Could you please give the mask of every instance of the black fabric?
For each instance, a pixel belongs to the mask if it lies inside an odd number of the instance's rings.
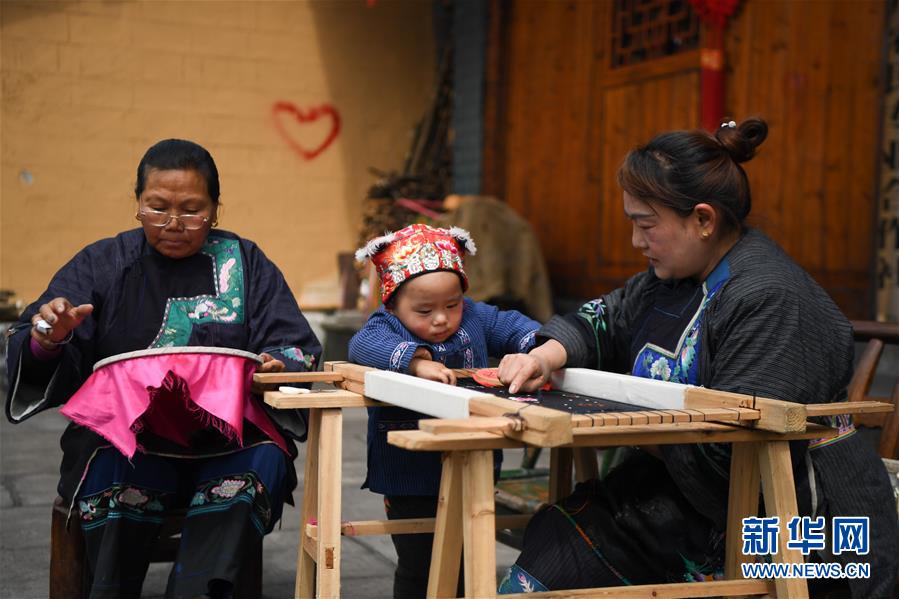
[[[681,494],[661,461],[643,452],[636,452],[601,481],[595,480],[578,484],[573,494],[558,503],[541,511],[528,526],[521,555],[516,563],[551,589],[571,589],[660,582],[683,582],[685,573],[694,570],[709,575],[722,568],[718,549],[723,550],[723,536],[709,520],[694,510]],[[578,532],[571,520],[581,528]]]
[[[215,295],[216,291],[214,277],[210,276],[213,271],[212,259],[209,255],[199,254],[176,260],[152,251],[144,254],[124,271],[120,278],[120,293],[113,305],[103,307],[112,313],[109,325],[103,329],[96,342],[96,360],[141,348],[149,347],[156,337],[165,312],[169,298]]]
[[[633,365],[638,355],[646,344],[652,344],[671,352],[675,351],[681,336],[699,307],[703,297],[701,285],[691,281],[678,281],[658,285],[653,306],[643,314],[641,319],[635,322],[629,349],[628,362]]]

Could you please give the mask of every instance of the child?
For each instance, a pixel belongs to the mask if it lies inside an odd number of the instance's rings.
[[[353,362],[451,384],[456,384],[452,368],[486,368],[488,358],[529,351],[533,346],[539,323],[515,311],[500,311],[496,307],[473,301],[463,296],[468,286],[462,259],[465,250],[474,255],[476,248],[467,231],[457,228],[443,229],[417,224],[372,240],[355,254],[359,261],[371,258],[379,274],[383,306],[373,313],[364,326],[349,342],[349,359]],[[368,437],[368,475],[363,486],[383,495],[388,519],[435,517],[441,469],[440,453],[436,452],[414,452],[387,445],[387,431],[415,429],[421,414],[400,408],[369,408]],[[395,598],[425,597],[433,536],[429,534],[392,535],[398,558],[394,587]]]

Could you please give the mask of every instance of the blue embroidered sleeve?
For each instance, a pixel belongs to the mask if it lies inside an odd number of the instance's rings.
[[[488,352],[491,357],[501,357],[510,353],[525,353],[533,347],[535,342],[535,336],[540,327],[540,323],[514,310],[502,311],[496,307],[482,302],[476,302],[466,299],[466,310],[474,310],[479,321],[483,324],[488,348]]]
[[[406,373],[417,347],[427,347],[427,345],[413,340],[411,335],[407,333],[397,319],[382,308],[371,315],[361,330],[354,335],[349,344],[349,358],[352,362],[381,369]]]

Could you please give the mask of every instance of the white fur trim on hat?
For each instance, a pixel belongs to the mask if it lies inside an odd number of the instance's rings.
[[[453,238],[464,247],[465,251],[470,255],[475,255],[477,251],[476,245],[468,231],[459,227],[453,226],[448,231]]]
[[[373,257],[381,251],[388,245],[394,241],[396,237],[396,232],[389,232],[382,236],[374,238],[368,242],[362,247],[355,252],[355,257],[358,262],[362,262]]]

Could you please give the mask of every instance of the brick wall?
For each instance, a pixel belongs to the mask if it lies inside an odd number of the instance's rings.
[[[411,127],[428,106],[434,70],[430,3],[416,0],[255,2],[245,1],[169,2],[22,2],[0,1],[0,73],[3,77],[0,116],[0,288],[12,289],[27,302],[37,297],[55,271],[85,244],[135,226],[133,188],[137,162],[150,144],[167,137],[189,138],[208,148],[218,164],[222,186],[220,226],[255,240],[282,269],[296,294],[336,277],[336,252],[354,249],[362,199],[372,180],[367,168],[398,169],[409,146]],[[302,126],[288,110],[276,117],[272,107],[280,101],[304,110],[328,104],[339,114],[341,128],[333,142],[314,158],[304,157],[293,146],[311,152],[332,132],[333,120],[325,116]]]

